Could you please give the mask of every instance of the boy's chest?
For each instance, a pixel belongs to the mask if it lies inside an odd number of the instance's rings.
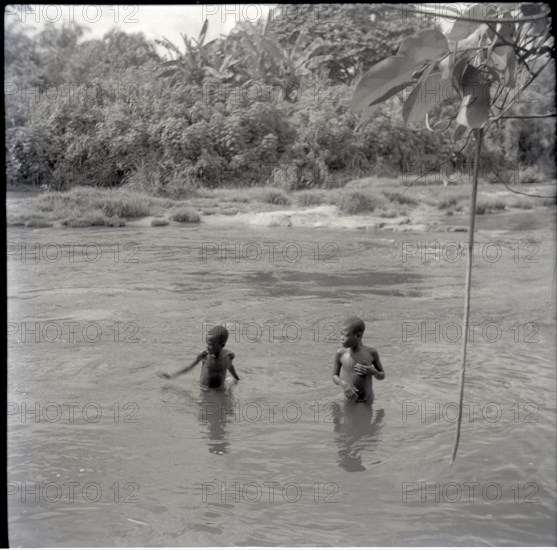
[[[207,369],[213,372],[219,372],[227,370],[230,363],[230,359],[228,355],[223,356],[215,357],[211,355],[207,355],[203,360],[202,366]]]
[[[352,350],[348,350],[341,356],[341,363],[342,367],[348,370],[353,370],[354,366],[358,363],[366,365],[371,365],[373,360],[370,353],[366,351],[354,352]]]

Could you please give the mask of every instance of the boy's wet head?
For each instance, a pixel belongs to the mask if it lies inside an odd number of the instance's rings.
[[[208,351],[213,354],[219,352],[225,345],[227,341],[228,337],[228,331],[223,325],[219,325],[214,327],[208,332],[206,340],[208,347]]]
[[[347,319],[343,322],[341,334],[341,342],[344,347],[354,347],[362,336],[365,330],[365,324],[363,320],[356,316],[354,316]]]

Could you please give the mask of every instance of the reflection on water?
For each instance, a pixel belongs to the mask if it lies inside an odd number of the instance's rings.
[[[539,245],[535,263],[515,262],[512,247],[525,235],[506,228],[509,217],[479,218],[478,242],[506,241],[500,262],[475,261],[471,313],[480,335],[486,322],[498,323],[503,333],[498,343],[478,339],[470,344],[464,401],[479,403],[477,411],[496,400],[503,416],[495,424],[481,417],[463,423],[459,456],[451,469],[447,462],[453,440],[454,422],[433,412],[456,400],[461,342],[452,343],[429,333],[402,339],[403,323],[429,330],[461,319],[465,263],[421,262],[419,255],[401,260],[403,242],[454,242],[455,236],[449,233],[379,235],[372,231],[276,228],[222,227],[201,224],[197,227],[94,229],[41,229],[9,229],[9,240],[33,247],[35,242],[105,243],[100,261],[21,262],[14,254],[8,258],[8,319],[12,322],[78,322],[75,338],[53,343],[17,334],[8,338],[8,402],[29,408],[26,422],[17,413],[8,417],[8,480],[16,490],[24,483],[58,483],[66,491],[61,499],[23,499],[20,491],[8,497],[11,546],[305,546],[477,545],[555,546],[556,353],[554,300],[550,300],[555,267],[555,219],[538,211],[522,214],[519,223]],[[333,339],[343,318],[359,314],[366,322],[365,344],[379,349],[387,378],[374,386],[374,406],[341,401],[342,393],[331,380],[331,363],[338,345]],[[235,353],[240,380],[230,392],[200,392],[198,370],[162,383],[156,371],[174,372],[205,346],[203,322],[233,325],[228,344]],[[244,243],[256,238],[262,242],[299,242],[305,252],[316,242],[338,244],[338,263],[324,264],[305,254],[294,263],[203,261],[200,252],[203,242]],[[200,485],[206,481],[234,492],[234,486],[296,483],[305,490],[299,503],[277,498],[248,502],[241,494],[204,502]],[[401,501],[402,484],[481,483],[477,500],[470,502],[414,498]],[[33,419],[34,403],[78,403],[75,421],[69,423],[67,406],[59,423]],[[103,492],[100,502],[89,502],[77,488],[74,503],[67,500],[68,483],[98,483]],[[137,242],[139,263],[112,262],[115,243]],[[114,502],[114,487],[131,483],[138,487],[139,503]],[[325,503],[306,487],[337,487],[339,504]],[[501,503],[482,500],[482,487],[497,482],[504,493]],[[87,321],[104,328],[100,342],[90,342],[80,336]],[[102,408],[102,418],[95,424],[77,413],[90,402]],[[522,501],[531,483],[538,489],[535,503]],[[131,343],[124,329],[129,322],[138,329]],[[537,323],[536,343],[532,343],[528,321]],[[370,486],[374,486],[374,514],[370,516]],[[416,414],[401,416],[404,401]],[[260,326],[258,337],[241,327]],[[277,414],[271,422],[268,411],[275,402]],[[122,328],[120,339],[114,338],[115,323]],[[297,405],[301,408],[301,417],[291,421]],[[321,406],[339,400],[338,404],[326,411]]]
[[[378,436],[380,431],[385,413],[384,409],[378,409],[374,415],[372,402],[362,403],[356,403],[346,400],[341,404],[334,402],[333,418],[338,450],[338,465],[347,472],[359,472],[367,469],[362,463],[362,453],[368,451],[373,452],[375,446],[379,440]]]
[[[234,410],[234,402],[232,397],[230,387],[222,391],[207,390],[203,389],[200,391],[201,399],[197,404],[198,405],[197,416],[202,434],[210,453],[221,455],[226,453],[229,446],[226,424]]]

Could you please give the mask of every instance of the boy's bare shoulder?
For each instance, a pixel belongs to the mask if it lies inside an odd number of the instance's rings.
[[[376,348],[371,347],[367,346],[364,346],[367,351],[372,355],[370,356],[376,357],[378,356],[378,352]]]
[[[231,361],[232,360],[235,358],[235,353],[227,349],[223,348],[221,351],[221,355],[224,359],[224,357],[228,357]]]

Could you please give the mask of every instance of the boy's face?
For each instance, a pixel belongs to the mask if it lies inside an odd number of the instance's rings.
[[[346,348],[351,348],[357,346],[359,334],[355,333],[353,329],[344,325],[341,330],[341,335],[340,339],[341,341],[341,345]]]
[[[215,355],[213,354],[218,354],[224,347],[225,343],[221,338],[211,337],[207,337],[207,349],[210,354]]]

